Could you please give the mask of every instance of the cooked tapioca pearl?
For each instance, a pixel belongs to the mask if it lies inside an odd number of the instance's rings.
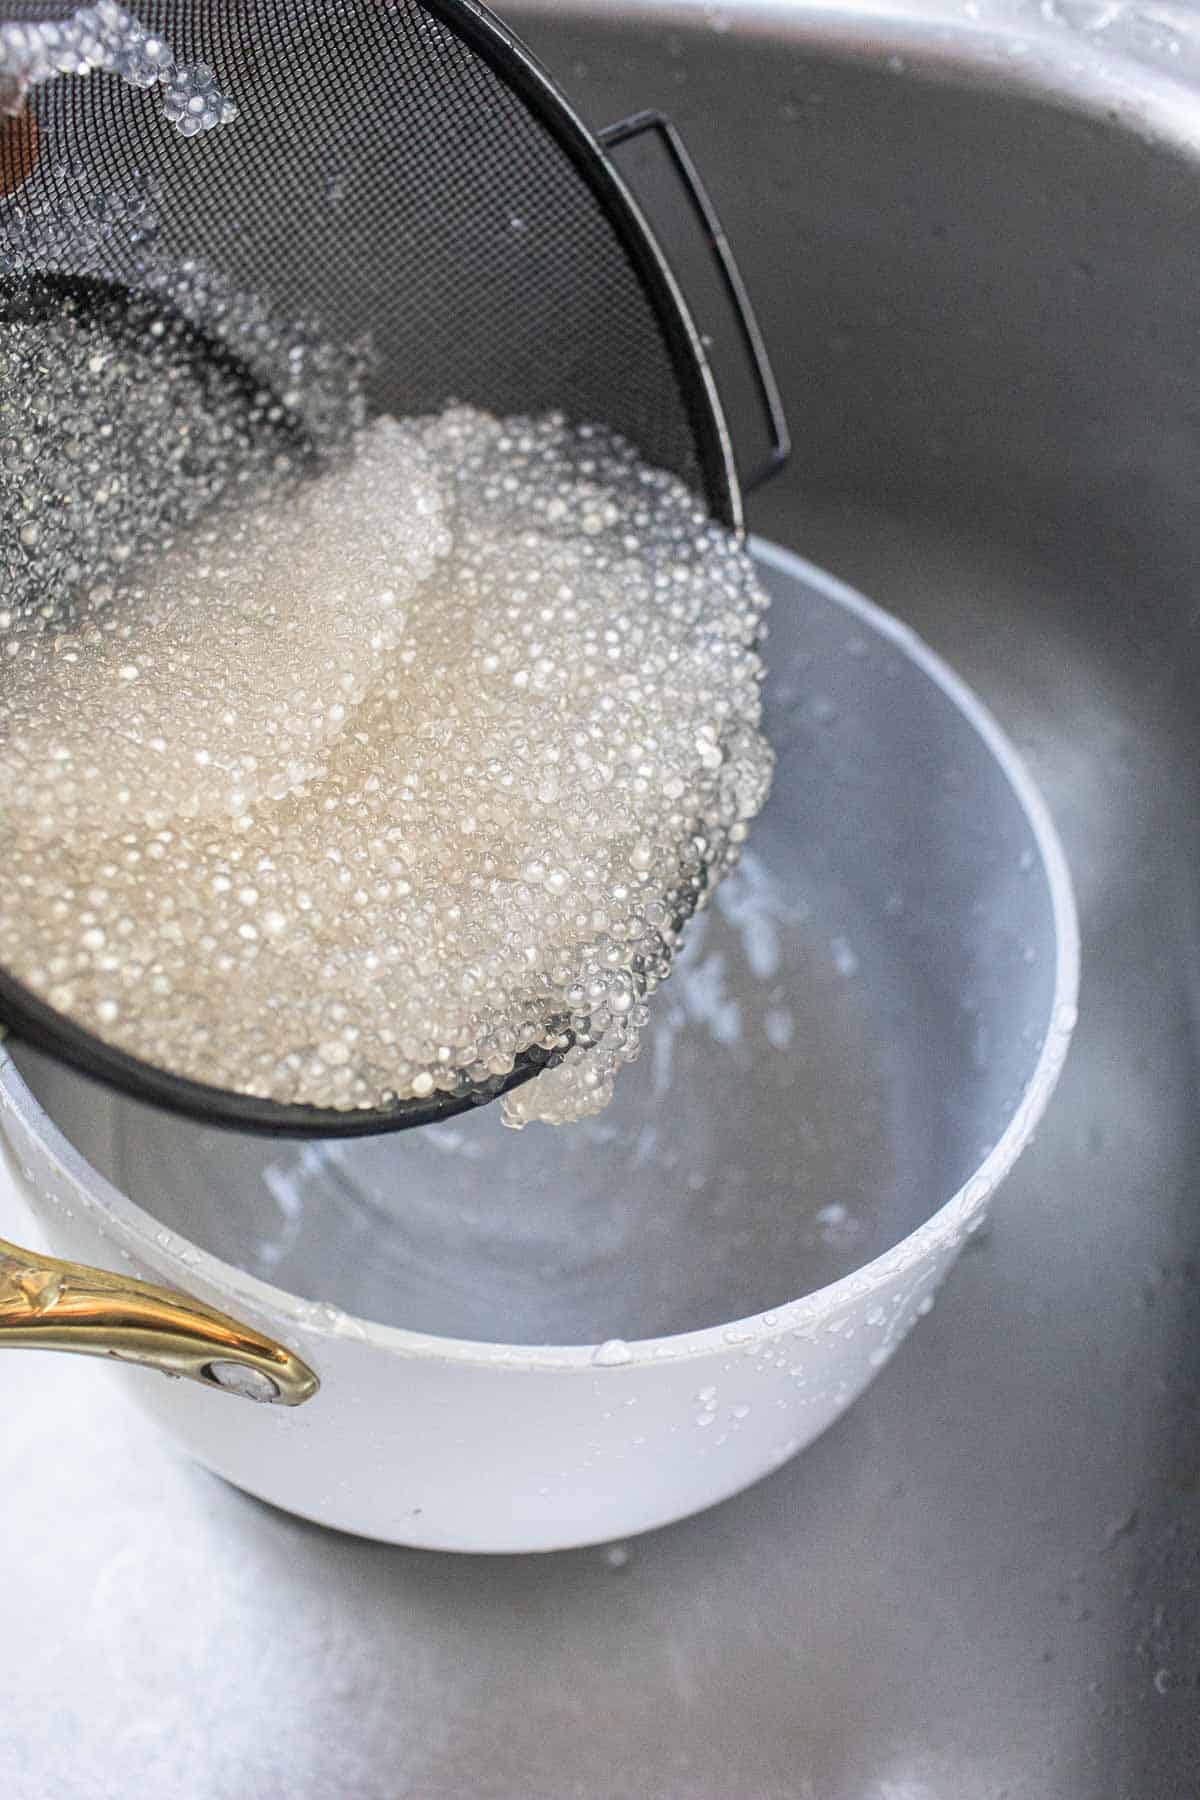
[[[769,782],[771,755],[758,729],[761,664],[753,649],[765,603],[748,559],[729,535],[701,518],[688,491],[598,427],[585,434],[554,418],[507,422],[461,407],[429,420],[376,422],[361,435],[353,460],[300,486],[260,489],[246,506],[185,532],[111,584],[100,627],[89,604],[74,663],[23,636],[17,679],[0,699],[0,781],[14,842],[11,879],[43,895],[45,905],[0,907],[0,962],[52,983],[51,1000],[137,1055],[198,1079],[280,1100],[349,1108],[465,1091],[508,1073],[522,1055],[566,1057],[504,1101],[508,1122],[561,1121],[601,1108],[622,1063],[635,1057],[653,989],[668,971],[686,919],[728,867]],[[80,763],[97,769],[96,742],[105,743],[105,778],[85,785]],[[84,932],[68,889],[90,909]]]

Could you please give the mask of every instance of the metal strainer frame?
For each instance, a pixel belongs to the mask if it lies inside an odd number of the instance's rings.
[[[739,534],[743,528],[742,490],[772,473],[787,457],[789,444],[779,396],[746,294],[717,217],[676,134],[661,114],[643,114],[596,137],[576,114],[563,92],[519,39],[477,0],[412,0],[413,4],[460,40],[514,93],[580,174],[611,227],[650,304],[665,343],[693,438],[704,497],[712,514]],[[250,1131],[301,1137],[355,1136],[411,1127],[446,1119],[533,1078],[545,1064],[526,1053],[489,1094],[401,1100],[388,1109],[342,1110],[276,1102],[201,1083],[148,1064],[83,1029],[0,968],[0,1021],[19,1038],[132,1096],[203,1121]],[[20,4],[12,9],[33,17],[47,8]],[[737,442],[728,420],[738,418]]]

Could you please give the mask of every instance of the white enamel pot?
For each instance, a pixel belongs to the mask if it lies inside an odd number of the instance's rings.
[[[383,1324],[330,1301],[321,1273],[341,1264],[324,1238],[297,1293],[266,1279],[248,1221],[280,1199],[264,1143],[147,1113],[11,1046],[0,1050],[0,1116],[12,1178],[55,1256],[113,1272],[86,1344],[70,1337],[87,1270],[56,1271],[34,1252],[0,1253],[0,1344],[98,1350],[195,1377],[169,1382],[153,1367],[112,1372],[197,1459],[252,1494],[323,1524],[395,1543],[476,1552],[539,1551],[628,1536],[695,1512],[743,1488],[812,1442],[870,1382],[918,1319],[1030,1136],[1053,1090],[1075,1018],[1079,944],[1066,864],[1048,814],[1011,746],[961,682],[899,623],[793,556],[755,546],[773,592],[766,709],[779,760],[774,792],[749,846],[763,865],[790,855],[857,920],[855,963],[905,976],[862,993],[895,1080],[874,1111],[904,1219],[835,1279],[786,1297],[787,1257],[758,1258],[738,1234],[740,1203],[710,1212],[724,1234],[708,1258],[695,1256],[695,1219],[682,1212],[672,1238],[672,1180],[660,1173],[639,1207],[667,1218],[656,1247],[605,1249],[610,1315],[592,1279],[582,1341],[535,1342],[544,1300],[523,1300],[521,1342],[488,1341],[461,1320],[504,1316],[504,1293],[487,1313],[487,1254],[476,1247],[469,1312],[453,1281],[430,1274],[410,1317],[401,1296]],[[774,1244],[802,1234],[816,1201],[789,1125],[788,1047],[773,1050],[774,1110],[758,1114],[736,1170],[771,1168]],[[413,1189],[412,1134],[374,1143],[371,1180],[377,1191],[396,1168],[392,1205],[362,1213],[345,1260],[386,1270],[415,1203],[437,1214],[437,1182]],[[733,1083],[659,1108],[662,1135],[703,1136],[718,1184],[747,1110]],[[171,1352],[161,1298],[131,1322],[120,1296],[137,1279],[198,1305],[202,1344]],[[480,1115],[461,1127],[489,1132],[472,1168],[483,1197],[541,1127],[511,1139]],[[525,1199],[545,1219],[574,1204],[564,1181]],[[808,1072],[856,1110],[853,1067]],[[619,1132],[610,1140],[609,1187],[633,1167]],[[511,1256],[502,1279],[527,1297],[534,1277]],[[337,1153],[342,1188],[353,1176],[354,1139]],[[136,1201],[104,1172],[136,1168]],[[633,1290],[666,1297],[631,1315]],[[632,1091],[649,1081],[641,1063],[624,1076]],[[293,1405],[247,1405],[246,1398],[291,1398]],[[699,1309],[698,1328],[672,1328]]]

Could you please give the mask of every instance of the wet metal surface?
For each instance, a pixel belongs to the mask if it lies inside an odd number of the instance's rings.
[[[1200,1764],[1200,566],[1196,160],[1190,147],[1028,97],[973,55],[974,27],[949,30],[926,82],[911,29],[782,8],[610,7],[603,28],[539,7],[527,33],[597,122],[659,102],[683,125],[735,242],[781,376],[798,448],[789,476],[754,502],[754,528],[804,551],[911,621],[975,684],[1024,751],[1054,810],[1074,869],[1084,934],[1085,974],[1077,1041],[1047,1122],[928,1321],[852,1413],[800,1460],[716,1511],[630,1545],[627,1559],[591,1550],[537,1559],[455,1559],[333,1537],[264,1508],[182,1461],[117,1394],[102,1367],[26,1354],[5,1358],[0,1456],[7,1625],[0,1654],[0,1785],[14,1795],[113,1800],[152,1790],[183,1800],[645,1800],[1193,1800]],[[1173,115],[1200,140],[1200,110],[1175,83]],[[1128,96],[1141,78],[1124,65],[1112,79]],[[24,1228],[3,1196],[0,1234]]]

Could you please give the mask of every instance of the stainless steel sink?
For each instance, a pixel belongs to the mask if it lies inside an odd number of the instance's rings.
[[[0,1455],[7,1546],[0,1782],[12,1792],[126,1800],[133,1779],[182,1799],[581,1800],[1190,1800],[1200,1791],[1200,169],[1200,14],[1122,2],[959,7],[545,3],[510,14],[597,125],[655,103],[681,125],[733,238],[783,385],[797,446],[789,472],[753,499],[752,526],[834,570],[913,623],[980,690],[1030,760],[1066,839],[1081,905],[1086,970],[1077,1042],[1047,1123],[925,1327],[864,1399],[817,1447],[741,1499],[617,1552],[465,1561],[336,1539],[249,1502],[175,1459],[114,1397],[101,1370],[12,1358]]]

